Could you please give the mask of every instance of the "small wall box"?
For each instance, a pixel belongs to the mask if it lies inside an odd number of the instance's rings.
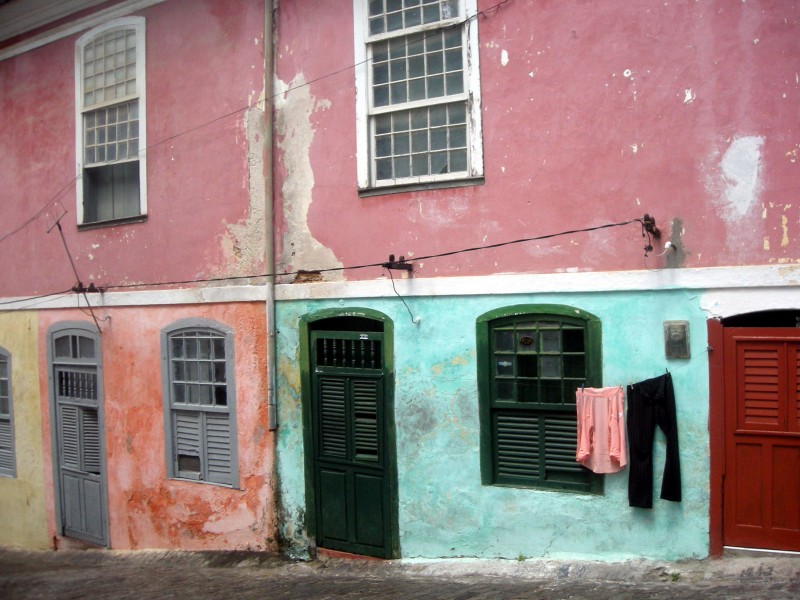
[[[667,358],[682,358],[686,359],[690,358],[689,335],[689,325],[688,321],[664,321],[665,354]]]

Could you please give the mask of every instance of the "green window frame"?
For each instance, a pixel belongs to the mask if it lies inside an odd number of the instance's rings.
[[[481,432],[481,472],[483,485],[541,488],[602,494],[603,477],[594,474],[575,460],[577,437],[575,390],[581,386],[598,387],[602,386],[601,321],[594,315],[576,308],[562,305],[517,305],[491,311],[479,317],[477,323],[478,376]]]

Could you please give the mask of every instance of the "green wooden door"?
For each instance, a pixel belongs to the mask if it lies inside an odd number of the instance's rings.
[[[384,399],[387,374],[384,368],[383,333],[365,332],[312,331],[311,338],[313,456],[317,545],[324,548],[383,558],[391,558],[391,488],[388,462],[390,455],[386,447],[387,418]]]

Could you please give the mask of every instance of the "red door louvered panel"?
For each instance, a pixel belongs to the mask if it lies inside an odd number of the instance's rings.
[[[725,377],[725,455],[723,505],[723,535],[724,545],[783,550],[800,551],[800,408],[800,330],[776,328],[730,328],[725,331],[724,365]]]

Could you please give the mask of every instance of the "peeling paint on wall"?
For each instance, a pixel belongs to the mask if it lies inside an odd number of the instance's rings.
[[[217,275],[254,275],[263,271],[265,218],[265,170],[264,159],[265,123],[263,107],[264,95],[262,90],[258,103],[254,105],[252,98],[248,105],[252,107],[245,112],[243,124],[247,142],[247,166],[245,186],[248,190],[249,202],[247,218],[241,222],[226,225],[227,232],[219,237],[225,263],[219,266]]]
[[[728,221],[734,221],[743,216],[757,203],[761,185],[760,175],[762,154],[761,150],[765,138],[761,136],[747,136],[734,139],[720,161],[721,178],[723,187],[721,200],[723,211],[722,218]]]
[[[279,260],[281,268],[293,270],[304,268],[322,269],[342,266],[331,250],[321,244],[313,236],[308,225],[308,211],[313,200],[314,176],[310,160],[310,152],[315,133],[310,117],[317,110],[330,108],[330,101],[318,100],[312,96],[303,74],[299,73],[288,84],[280,80],[275,81],[276,139],[280,153],[278,158],[286,173],[281,188],[282,204],[286,230]],[[341,271],[326,275],[326,278],[342,278]]]

